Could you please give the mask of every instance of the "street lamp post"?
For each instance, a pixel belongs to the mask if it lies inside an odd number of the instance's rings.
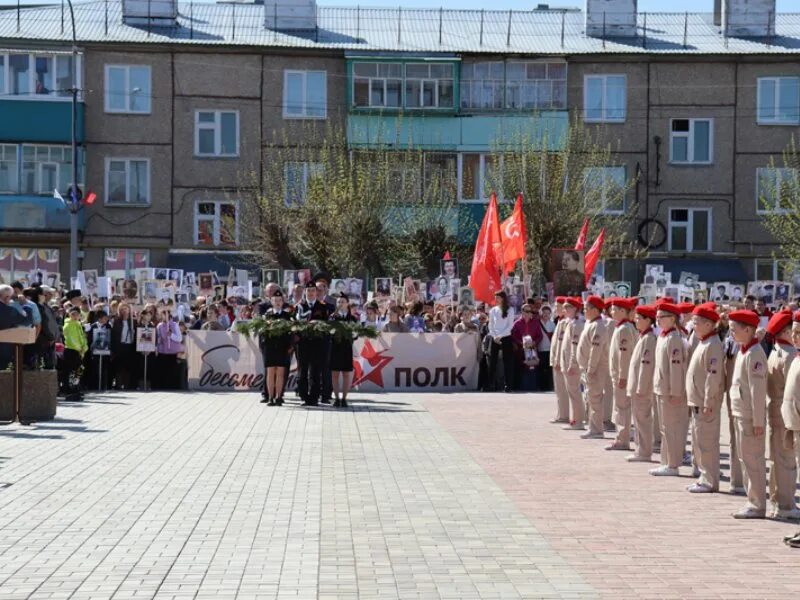
[[[71,125],[72,171],[72,182],[69,207],[70,215],[70,277],[75,277],[78,270],[78,213],[80,206],[78,196],[78,163],[77,140],[77,98],[78,94],[77,81],[78,68],[77,64],[78,54],[76,29],[74,12],[72,0],[67,0],[70,13],[72,32],[72,52]]]

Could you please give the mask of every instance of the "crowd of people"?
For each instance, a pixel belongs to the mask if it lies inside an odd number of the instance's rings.
[[[648,463],[659,453],[660,464],[649,469],[650,475],[678,477],[682,466],[691,467],[696,481],[686,488],[693,495],[720,492],[720,443],[722,410],[727,410],[730,432],[730,493],[746,496],[746,504],[732,516],[738,519],[800,519],[795,500],[800,444],[800,359],[800,313],[795,302],[772,314],[752,296],[745,298],[743,306],[679,303],[665,297],[650,305],[640,305],[637,299],[614,298],[607,300],[594,296],[555,298],[556,325],[549,359],[554,372],[557,407],[553,423],[562,423],[567,430],[583,431],[582,439],[603,439],[608,431],[615,437],[605,450],[631,452],[626,461]],[[784,539],[789,546],[800,547],[800,532]],[[691,453],[686,452],[686,441],[691,429]]]
[[[549,357],[551,338],[555,329],[551,309],[544,298],[529,298],[517,312],[509,304],[506,291],[497,293],[497,306],[490,309],[484,304],[466,305],[416,300],[404,303],[388,295],[367,302],[345,294],[331,295],[329,278],[322,275],[287,294],[276,282],[265,285],[262,297],[243,305],[236,297],[217,302],[198,295],[187,312],[153,304],[135,307],[116,295],[107,302],[97,302],[76,290],[61,292],[44,285],[25,286],[15,281],[2,296],[17,319],[12,324],[30,323],[37,329],[37,342],[25,348],[25,369],[58,369],[61,392],[69,399],[79,399],[84,390],[188,389],[185,337],[189,330],[235,331],[237,324],[259,317],[309,321],[335,321],[358,323],[386,333],[475,333],[480,342],[480,390],[530,391],[553,389]],[[297,361],[297,396],[308,404],[333,402],[345,407],[352,380],[352,347],[328,341],[319,349],[320,341],[299,339],[288,339],[262,339],[260,343],[265,365],[265,403],[281,405],[291,357]],[[152,352],[137,351],[137,333],[142,329],[152,330]],[[13,358],[10,347],[0,347],[0,369],[5,368]]]

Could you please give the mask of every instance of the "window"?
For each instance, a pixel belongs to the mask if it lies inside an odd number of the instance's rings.
[[[424,157],[423,182],[423,192],[424,198],[438,200],[448,203],[457,197],[458,189],[457,165],[458,159],[456,154],[425,152]]]
[[[757,104],[757,122],[761,124],[784,125],[795,125],[800,124],[800,77],[767,77],[758,79]]]
[[[709,119],[672,119],[671,124],[671,147],[670,162],[677,164],[710,164],[713,160],[713,121]]]
[[[70,97],[72,87],[72,56],[37,53],[33,54],[25,54],[11,53],[9,54],[0,54],[0,94],[5,98],[12,98],[23,95],[26,99],[50,97]]]
[[[502,196],[501,190],[502,176],[502,158],[489,154],[479,154],[465,153],[459,155],[459,202],[485,202],[493,191],[497,192],[499,200]]]
[[[326,71],[284,71],[283,118],[314,119],[322,119],[326,118],[327,105]]]
[[[788,212],[793,204],[792,199],[797,197],[800,192],[800,181],[798,177],[798,170],[793,168],[758,168],[757,173],[757,186],[756,207],[757,213]]]
[[[285,180],[284,197],[286,205],[290,206],[304,202],[307,198],[309,182],[315,178],[323,175],[323,166],[321,163],[301,162],[286,162],[284,169]]]
[[[775,281],[794,281],[798,272],[798,265],[788,260],[779,260],[768,258],[766,259],[755,259],[755,280],[762,281],[768,280]],[[795,287],[795,295],[798,291]]]
[[[567,72],[566,63],[560,62],[541,62],[537,61],[527,62],[513,61],[506,64],[506,107],[514,109],[566,109],[566,76]]]
[[[228,201],[208,201],[204,200],[196,202],[195,207],[194,232],[195,245],[208,247],[231,246],[238,244],[238,207],[236,202]]]
[[[111,277],[120,278],[130,276],[136,269],[149,267],[149,250],[145,249],[114,249],[106,248],[104,254],[104,261],[105,275]]]
[[[141,158],[118,158],[106,158],[105,165],[105,204],[110,205],[150,205],[150,160]]]
[[[503,61],[484,61],[473,63],[464,63],[461,68],[460,95],[460,104],[462,108],[473,109],[502,109],[504,104],[505,70]]]
[[[57,188],[64,196],[71,185],[72,173],[72,152],[70,146],[23,145],[20,193],[27,194],[52,195]],[[79,166],[82,161],[79,154]]]
[[[626,75],[587,75],[584,80],[584,120],[588,122],[624,122],[626,118]]]
[[[18,167],[17,146],[12,144],[2,144],[0,147],[0,193],[17,193],[18,189]]]
[[[403,84],[402,63],[353,63],[353,105],[357,107],[392,108],[398,108],[402,106],[402,88]]]
[[[232,157],[238,156],[239,150],[239,111],[197,111],[195,115],[195,156]]]
[[[6,248],[0,248],[0,279],[7,282],[17,279],[27,279],[32,270],[41,270],[54,275],[42,283],[56,287],[58,286],[54,276],[61,271],[59,261],[59,249],[25,248]]]
[[[144,65],[105,65],[105,111],[109,113],[128,113],[149,114],[151,110],[151,67]]]
[[[405,89],[406,99],[405,104],[407,108],[452,108],[454,104],[454,68],[452,64],[409,63],[405,65]]]
[[[677,252],[711,252],[711,209],[690,209],[674,208],[670,210],[669,231],[669,250]]]
[[[598,204],[601,212],[608,214],[623,214],[625,210],[625,194],[627,185],[626,170],[624,166],[616,166],[614,167],[601,167],[585,168],[584,173],[584,195],[586,199],[587,206],[593,207]]]

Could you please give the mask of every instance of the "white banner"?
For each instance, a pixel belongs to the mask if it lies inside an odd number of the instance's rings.
[[[376,392],[382,391],[443,392],[476,390],[478,380],[478,335],[473,333],[457,334],[442,333],[424,334],[401,334],[383,333],[375,340],[359,339],[354,343],[354,367],[353,382],[359,391]],[[260,390],[263,386],[265,372],[257,339],[248,339],[237,333],[192,330],[188,332],[186,339],[189,387],[193,390]],[[288,388],[294,388],[295,366],[293,362]]]

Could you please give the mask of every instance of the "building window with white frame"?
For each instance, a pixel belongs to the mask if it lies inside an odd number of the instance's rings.
[[[304,203],[307,197],[310,182],[323,174],[324,165],[320,163],[291,161],[284,164],[284,199],[287,206],[293,206]]]
[[[797,197],[800,189],[799,169],[791,168],[757,168],[757,204],[756,209],[758,214],[777,213],[785,213],[791,211],[793,203],[792,199]]]
[[[385,108],[402,108],[403,70],[403,65],[399,63],[385,63],[355,62],[353,66],[353,80],[352,101],[354,107]]]
[[[758,78],[757,99],[757,124],[772,125],[800,125],[800,77],[764,77]]]
[[[147,65],[105,65],[105,113],[147,114],[151,113],[151,67]]]
[[[626,206],[626,189],[627,185],[626,170],[625,166],[612,166],[608,167],[592,167],[584,169],[584,196],[588,207],[598,207],[600,213],[617,215],[624,214]]]
[[[586,75],[584,79],[584,122],[597,122],[620,123],[626,121],[626,97],[627,79],[625,75],[607,75]]]
[[[105,204],[115,206],[144,206],[150,204],[150,160],[143,158],[106,158],[105,165]]]
[[[460,90],[460,104],[462,108],[481,110],[499,110],[503,108],[504,104],[505,74],[505,66],[503,61],[480,61],[464,63],[461,67]]]
[[[198,110],[195,114],[195,155],[199,157],[236,157],[239,153],[239,111],[217,110]]]
[[[232,247],[238,244],[239,227],[238,218],[238,203],[234,201],[220,201],[200,200],[195,203],[194,222],[194,241],[196,246],[207,247]]]
[[[405,67],[405,106],[412,109],[435,108],[454,108],[454,64],[424,63],[407,63]]]
[[[523,110],[538,110],[565,109],[567,100],[567,66],[565,62],[529,61],[510,61],[506,63],[505,81],[505,108]]]
[[[70,146],[29,145],[22,145],[22,161],[20,193],[29,194],[53,195],[55,189],[63,193],[67,191],[71,184],[72,172],[72,152]],[[79,165],[81,165],[81,158],[79,154]]]
[[[673,208],[669,211],[668,250],[675,252],[711,252],[711,209],[681,208]]]
[[[308,71],[285,70],[284,77],[283,117],[287,119],[325,119],[327,115],[327,75],[325,71]]]
[[[13,144],[0,144],[0,194],[13,194],[18,192],[18,146]]]
[[[72,54],[59,54],[37,53],[26,54],[18,53],[0,53],[0,96],[12,99],[17,95],[27,99],[58,98],[70,98],[74,87],[81,88],[79,82],[75,87],[72,80],[73,70]],[[77,76],[80,83],[80,57],[79,56]]]
[[[711,164],[713,160],[713,119],[672,119],[670,123],[670,163],[675,164]]]
[[[471,153],[463,153],[458,155],[459,189],[458,197],[460,202],[483,202],[487,201],[492,192],[497,192],[498,200],[502,199],[502,157],[493,154]]]
[[[106,248],[104,252],[104,265],[106,277],[118,278],[129,277],[134,273],[136,269],[149,267],[149,249],[111,248]]]

